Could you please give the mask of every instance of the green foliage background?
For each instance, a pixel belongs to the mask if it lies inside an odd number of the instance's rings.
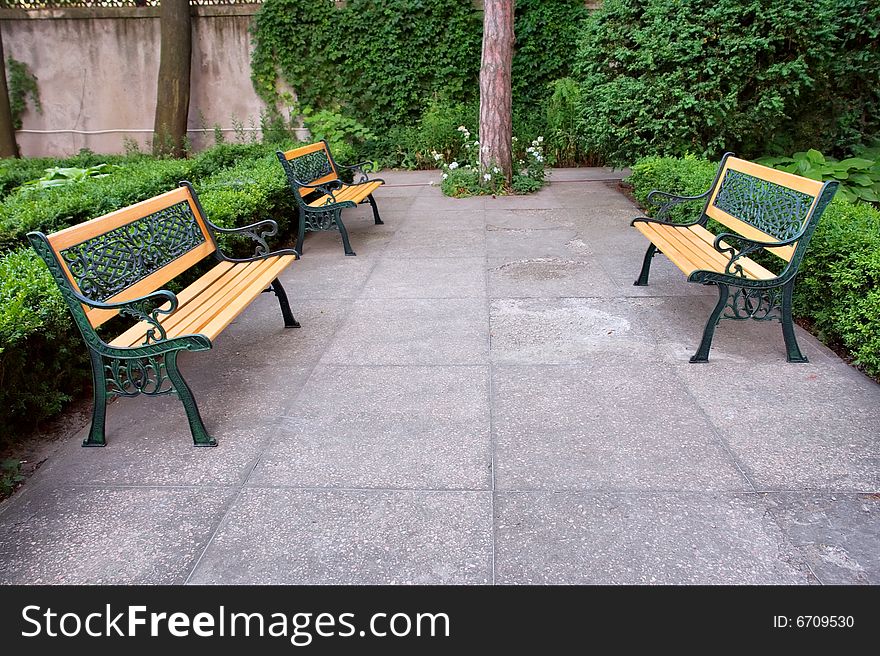
[[[416,127],[424,115],[439,104],[457,113],[471,113],[479,97],[478,81],[482,38],[482,12],[469,0],[350,0],[341,7],[326,0],[266,0],[253,21],[252,79],[256,90],[269,106],[283,111],[293,100],[284,88],[294,89],[300,106],[336,111],[359,122],[376,135],[364,148],[369,155],[392,156],[391,164],[421,166],[424,152]],[[516,51],[512,65],[515,113],[529,140],[541,133],[543,122],[541,102],[551,94],[550,82],[569,74],[580,21],[588,14],[581,0],[519,0],[516,4]],[[443,150],[443,143],[431,147]],[[448,125],[439,129],[448,133]]]
[[[586,21],[579,44],[574,76],[582,83],[581,126],[585,147],[615,164],[626,164],[646,155],[683,155],[689,152],[717,157],[726,150],[747,157],[812,149],[839,154],[880,129],[880,3],[870,0],[607,0]]]

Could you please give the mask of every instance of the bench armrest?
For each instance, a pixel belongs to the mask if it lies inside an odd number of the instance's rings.
[[[244,226],[229,228],[224,228],[216,225],[206,218],[206,222],[211,230],[215,233],[249,237],[257,243],[254,255],[248,258],[231,258],[218,248],[217,253],[220,261],[241,262],[246,262],[259,260],[278,255],[300,255],[293,249],[281,249],[271,252],[266,239],[277,234],[279,228],[274,220],[268,219]]]
[[[803,231],[797,235],[784,241],[760,241],[745,237],[736,233],[726,232],[718,234],[713,243],[715,250],[729,257],[729,261],[725,268],[725,274],[743,276],[742,268],[736,261],[764,248],[769,248],[790,246],[803,237]],[[731,242],[740,242],[731,246]]]
[[[138,321],[145,321],[152,326],[145,333],[144,345],[162,341],[167,339],[166,331],[159,321],[159,315],[169,315],[178,308],[178,300],[175,294],[167,290],[158,290],[144,296],[126,301],[116,302],[103,302],[88,298],[71,288],[70,293],[83,304],[95,309],[118,311],[121,315],[131,317]]]
[[[337,165],[337,169],[348,170],[360,175],[356,183],[368,182],[369,178],[368,174],[374,172],[374,163],[371,161],[365,161],[350,165]]]
[[[648,195],[646,201],[647,205],[658,207],[657,211],[651,221],[658,222],[670,225],[692,225],[704,222],[702,218],[688,224],[668,222],[664,219],[665,215],[674,207],[685,202],[704,199],[708,197],[711,192],[711,189],[698,195],[692,196],[683,196],[657,190],[651,191]]]

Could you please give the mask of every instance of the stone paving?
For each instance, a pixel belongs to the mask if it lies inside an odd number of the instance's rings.
[[[608,179],[620,175],[601,169],[554,170],[550,186],[531,196],[453,200],[427,184],[437,172],[387,173],[388,185],[375,194],[386,225],[374,227],[367,206],[346,216],[356,257],[344,257],[338,234],[309,235],[303,257],[282,277],[302,329],[284,331],[275,297],[262,296],[204,353],[189,354],[181,363],[219,448],[194,449],[177,399],[120,399],[109,406],[107,449],[80,449],[83,432],[66,439],[20,493],[0,506],[0,581],[7,583],[425,583],[435,584],[601,583],[880,583],[880,387],[797,328],[809,365],[787,364],[778,324],[722,322],[707,365],[688,364],[716,294],[690,283],[666,259],[656,258],[650,287],[632,287],[647,243],[628,223],[639,211]]]

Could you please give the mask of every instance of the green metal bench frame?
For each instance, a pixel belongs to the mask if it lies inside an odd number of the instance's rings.
[[[38,231],[27,234],[32,247],[46,263],[90,352],[94,400],[91,429],[82,446],[105,446],[106,403],[112,397],[177,395],[183,404],[195,446],[217,446],[217,442],[206,430],[194,397],[178,367],[177,358],[180,351],[204,351],[212,348],[211,338],[202,333],[169,336],[162,322],[179,308],[178,296],[159,287],[212,254],[225,272],[237,267],[266,267],[264,275],[272,275],[298,256],[291,248],[271,252],[265,238],[277,234],[277,223],[269,219],[239,228],[222,228],[208,221],[190,183],[182,182],[179,189],[48,236]],[[95,329],[116,314],[138,321],[129,331],[143,336],[140,344],[123,348],[104,340]],[[230,257],[217,247],[217,234],[249,236],[257,245],[253,257],[240,259]],[[285,327],[300,327],[292,314],[285,291],[276,276],[266,288],[251,287],[252,296],[264,291],[274,291],[279,301]]]
[[[645,254],[640,275],[634,285],[647,286],[652,258],[665,247],[667,256],[688,275],[688,282],[718,286],[719,298],[707,321],[699,347],[690,362],[707,362],[715,329],[721,319],[744,320],[780,320],[789,362],[808,362],[797,344],[792,319],[792,295],[799,268],[818,221],[839,187],[836,181],[820,182],[785,173],[736,158],[727,152],[723,157],[711,189],[699,195],[688,197],[655,190],[648,197],[648,204],[659,208],[653,218],[639,217],[630,223],[651,239],[657,239],[654,227],[661,226],[663,231],[686,244],[680,253],[668,240],[659,245],[652,240]],[[765,249],[786,261],[782,271],[759,279],[749,275],[747,269],[760,267],[747,256]],[[699,220],[686,224],[666,222],[665,217],[671,208],[681,203],[706,200]],[[700,243],[690,226],[705,227],[710,218],[737,232],[723,232],[714,237],[714,241]],[[688,263],[687,258],[698,259],[700,249],[716,262],[720,261],[717,254],[723,255],[724,265],[700,268]],[[693,245],[693,251],[680,256],[689,243]]]
[[[339,230],[346,256],[356,256],[350,245],[348,233],[341,217],[343,210],[369,201],[376,225],[383,225],[372,191],[385,181],[379,178],[369,178],[372,168],[372,162],[362,162],[348,166],[337,165],[325,140],[284,152],[275,151],[299,207],[299,225],[296,251],[303,253],[305,232]],[[340,177],[340,171],[348,171],[357,178],[352,184],[345,183]],[[319,205],[314,204],[316,200],[320,201]]]

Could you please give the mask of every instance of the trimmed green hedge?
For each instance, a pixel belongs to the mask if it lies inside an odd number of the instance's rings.
[[[880,377],[880,211],[869,204],[852,204],[838,197],[829,206],[821,218],[801,266],[795,290],[794,310],[797,317],[806,321],[823,341],[850,354],[854,363],[871,376]],[[679,158],[648,157],[638,161],[633,167],[629,181],[633,186],[634,196],[644,205],[648,193],[654,189],[687,195],[699,194],[710,187],[717,169],[716,163],[693,157]],[[701,214],[703,203],[696,201],[675,207],[673,218],[677,220],[696,220]]]
[[[109,176],[63,187],[26,192],[12,191],[0,206],[0,425],[6,427],[6,434],[0,434],[0,442],[12,440],[15,432],[24,430],[60,411],[70,398],[86,389],[90,378],[87,351],[56,286],[44,264],[26,244],[26,232],[34,230],[53,232],[175,188],[180,180],[189,179],[196,188],[208,219],[223,227],[239,226],[271,218],[279,223],[279,234],[274,239],[275,246],[296,228],[296,206],[272,147],[260,145],[226,145],[218,146],[190,160],[158,160],[144,156],[132,158],[94,156],[95,160],[114,161],[125,168]],[[0,187],[39,176],[47,166],[59,165],[59,161],[43,160],[0,161]],[[240,256],[254,253],[252,240],[221,235],[221,248]],[[175,290],[191,281],[196,272],[178,278],[169,286]],[[95,165],[84,156],[74,166]],[[106,327],[108,334],[119,328],[111,324]]]

